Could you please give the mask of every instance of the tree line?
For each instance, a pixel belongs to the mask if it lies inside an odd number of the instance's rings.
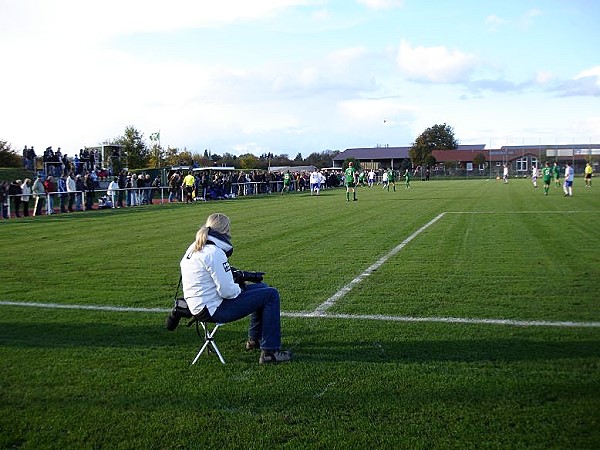
[[[239,169],[268,169],[269,167],[311,165],[321,168],[332,166],[332,159],[339,154],[340,150],[328,150],[321,152],[314,152],[304,159],[299,152],[293,160],[286,154],[263,153],[259,157],[249,153],[238,155],[227,152],[220,154],[209,152],[207,148],[201,153],[192,152],[186,148],[181,149],[169,146],[165,148],[161,146],[157,133],[150,135],[150,144],[147,143],[142,132],[131,125],[125,128],[123,135],[110,139],[105,140],[101,145],[120,145],[122,149],[121,154],[129,169],[155,168],[169,166],[230,166]],[[455,137],[453,128],[445,124],[431,126],[418,136],[412,145],[409,154],[413,165],[421,166],[433,166],[436,162],[432,154],[433,150],[450,150],[458,148],[458,142]],[[0,167],[22,167],[21,155],[6,141],[0,139]]]

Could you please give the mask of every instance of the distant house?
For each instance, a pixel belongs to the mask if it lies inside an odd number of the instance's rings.
[[[362,168],[366,170],[395,169],[399,168],[404,160],[410,160],[409,152],[411,147],[376,147],[372,148],[353,148],[347,149],[333,158],[333,166],[340,169],[347,158],[353,158],[360,162]],[[478,145],[459,145],[458,151],[464,151],[466,155],[471,155],[471,152],[483,151],[485,147],[485,143]]]
[[[568,161],[574,165],[576,172],[581,172],[586,162],[591,161],[594,167],[594,172],[599,171],[600,151],[600,144],[544,145],[520,146],[503,146],[498,149],[486,149],[484,143],[474,145],[459,145],[458,150],[436,150],[431,153],[438,163],[431,169],[436,173],[441,174],[463,175],[476,174],[489,174],[495,176],[502,172],[502,165],[507,164],[512,175],[523,176],[530,174],[532,166],[540,167],[546,161],[556,161],[563,167]],[[333,167],[342,168],[344,161],[349,158],[353,158],[359,161],[364,170],[398,169],[402,164],[406,165],[410,159],[409,152],[411,147],[375,147],[373,148],[353,148],[347,149],[333,158]],[[484,162],[480,164],[474,163],[480,158]]]

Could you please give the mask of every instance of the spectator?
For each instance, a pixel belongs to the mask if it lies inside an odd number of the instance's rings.
[[[14,211],[16,218],[20,217],[21,200],[22,188],[21,190],[22,180],[18,179],[10,183],[8,190],[9,200],[12,198],[14,207]]]
[[[159,176],[157,175],[152,183],[152,188],[149,192],[149,196],[148,203],[152,204],[154,193],[155,195],[156,190],[160,189],[161,185],[161,181]]]
[[[73,172],[70,172],[69,175],[66,180],[66,188],[68,195],[69,198],[68,203],[68,210],[69,212],[73,212],[73,206],[75,201],[77,186],[76,188],[76,183],[74,178],[73,177]]]
[[[9,218],[8,212],[10,200],[8,192],[9,188],[9,183],[4,181],[0,182],[0,206],[3,220]]]
[[[66,183],[66,175],[62,174],[58,179],[57,183],[58,187],[60,205],[60,209],[61,213],[67,213],[67,199],[68,197]]]
[[[57,190],[56,183],[53,176],[48,176],[44,182],[44,187],[46,194],[46,203],[47,215],[50,215],[54,213],[54,208],[53,201],[55,196],[54,194]]]
[[[123,203],[124,195],[126,191],[125,190],[127,187],[127,171],[125,170],[121,170],[118,177],[118,183],[119,189],[117,197],[117,208],[119,208],[123,207]]]
[[[144,175],[143,173],[138,176],[137,181],[138,190],[137,193],[138,201],[138,205],[143,205],[145,202],[145,198],[144,200],[145,194],[145,173]]]
[[[82,175],[78,174],[75,179],[76,185],[76,210],[78,211],[82,211],[83,209],[83,202],[82,200],[83,194],[85,190],[85,184]]]
[[[131,176],[131,189],[130,193],[131,199],[131,206],[137,206],[139,205],[138,192],[138,178],[137,174],[133,173]]]
[[[95,201],[95,183],[91,173],[87,173],[84,178],[85,192],[85,210],[93,210],[93,205]]]
[[[23,206],[23,213],[24,217],[29,217],[29,203],[32,192],[31,184],[31,180],[27,177],[21,185],[21,191],[22,193],[21,198],[21,202]]]
[[[34,198],[34,207],[33,216],[40,215],[42,214],[42,210],[44,202],[45,194],[45,188],[43,183],[41,179],[41,175],[38,175],[35,181],[31,190]]]
[[[115,202],[115,198],[117,194],[119,188],[118,179],[116,176],[110,183],[108,187],[107,194],[107,195],[110,199],[111,203],[111,207],[114,208]]]
[[[169,180],[169,202],[177,201],[178,197],[178,193],[180,184],[180,175],[177,171],[171,175],[171,176]]]

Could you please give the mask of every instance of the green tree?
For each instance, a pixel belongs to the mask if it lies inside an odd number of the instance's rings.
[[[256,169],[259,164],[259,159],[255,156],[251,154],[244,154],[246,155],[241,155],[238,159],[240,166],[241,169]]]
[[[409,154],[413,164],[420,166],[432,166],[436,161],[432,154],[433,150],[453,150],[458,148],[458,143],[454,136],[454,129],[445,123],[440,125],[438,124],[426,129],[422,134],[418,136],[409,151]]]
[[[294,162],[303,162],[304,160],[301,153],[299,152],[294,159]]]
[[[184,151],[179,152],[177,159],[177,164],[175,165],[186,166],[192,166],[194,163],[194,156],[191,152],[186,149],[182,150]]]
[[[178,155],[179,151],[177,148],[169,147],[165,150],[164,163],[167,166],[174,166],[178,165]]]
[[[130,169],[139,169],[148,167],[150,162],[150,151],[143,140],[143,134],[134,127],[129,125],[125,130],[124,135],[115,140],[116,143],[123,146],[123,152],[125,155],[127,163],[127,167]]]
[[[336,150],[335,151],[329,150],[320,153],[316,152],[310,154],[305,160],[307,165],[313,165],[319,168],[331,167],[333,164],[333,158],[339,154],[340,152]]]
[[[23,167],[23,162],[22,157],[13,150],[10,144],[6,141],[0,139],[0,167]]]
[[[165,161],[165,150],[160,146],[158,142],[154,141],[150,149],[149,163],[151,167],[158,168],[164,165]]]

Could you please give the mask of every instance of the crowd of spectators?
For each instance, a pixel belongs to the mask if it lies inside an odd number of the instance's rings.
[[[235,170],[221,170],[215,168],[188,172],[181,170],[172,171],[168,176],[169,198],[170,202],[186,200],[186,185],[185,178],[191,173],[193,177],[190,187],[192,199],[198,201],[215,200],[233,198],[241,196],[276,193],[282,191],[285,172],[274,172],[262,170],[241,171]],[[290,191],[302,192],[310,189],[310,173],[305,171],[289,172],[292,180]],[[325,187],[336,187],[341,185],[341,171],[328,171],[323,174],[325,179]]]
[[[30,178],[18,179],[11,182],[0,182],[0,201],[3,218],[58,214],[97,209],[132,207],[152,204],[157,200],[161,202],[205,201],[281,192],[286,172],[291,180],[289,191],[303,192],[310,189],[310,171],[288,171],[273,172],[265,170],[220,170],[216,168],[185,171],[176,170],[166,174],[164,187],[160,175],[152,175],[145,173],[134,173],[123,170],[114,175],[98,166],[98,154],[83,148],[79,154],[71,158],[61,152],[60,148],[55,152],[48,146],[42,157],[45,169]],[[343,182],[341,170],[322,171],[323,188],[341,186]],[[35,149],[25,147],[23,154],[24,167],[36,174]],[[187,175],[190,185],[188,197],[184,180]]]

